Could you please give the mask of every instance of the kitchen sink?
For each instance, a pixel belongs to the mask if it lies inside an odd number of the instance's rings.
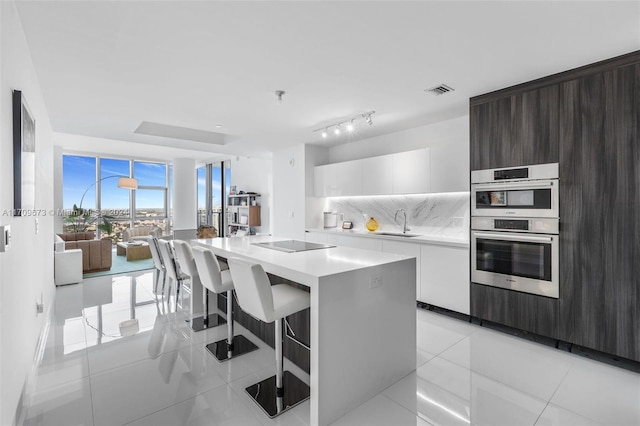
[[[381,235],[389,236],[404,237],[417,237],[421,235],[404,233],[383,232],[379,232],[376,234]]]

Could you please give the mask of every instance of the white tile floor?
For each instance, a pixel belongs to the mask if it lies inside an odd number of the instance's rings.
[[[304,403],[274,420],[268,419],[244,392],[245,387],[274,373],[274,351],[238,325],[235,330],[256,342],[260,349],[230,362],[218,363],[204,350],[204,344],[225,337],[226,327],[195,333],[189,329],[186,312],[163,313],[166,308],[153,303],[152,277],[150,273],[89,279],[80,284],[58,288],[54,317],[28,409],[27,425],[309,425],[309,402]],[[337,421],[338,425],[640,425],[640,375],[461,321],[417,309],[417,370]],[[138,318],[140,330],[135,335],[122,337],[118,324],[133,317]],[[286,361],[285,366],[308,383],[308,376]]]

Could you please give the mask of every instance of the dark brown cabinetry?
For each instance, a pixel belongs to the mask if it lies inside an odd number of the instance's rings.
[[[470,110],[470,141],[471,169],[474,170],[558,162],[558,84],[483,102],[472,98]]]
[[[471,99],[470,116],[471,170],[553,162],[559,162],[560,180],[560,298],[556,300],[473,284],[471,288],[471,315],[640,362],[640,51]]]
[[[560,134],[567,143],[563,143],[560,156],[560,179],[562,199],[561,220],[561,276],[560,321],[563,325],[560,339],[631,359],[640,360],[640,132],[640,65],[630,65],[561,84],[561,105]]]

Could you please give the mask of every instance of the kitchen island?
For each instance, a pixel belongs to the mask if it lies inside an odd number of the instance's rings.
[[[192,245],[210,249],[218,256],[225,258],[238,257],[251,260],[262,265],[266,272],[297,282],[309,288],[311,302],[310,313],[311,317],[310,420],[312,425],[325,425],[329,424],[413,371],[416,364],[416,342],[415,257],[343,247],[334,247],[286,253],[254,244],[287,240],[269,236],[240,237],[191,240]]]

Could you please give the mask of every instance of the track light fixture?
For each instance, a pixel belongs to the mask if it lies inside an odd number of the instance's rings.
[[[376,111],[371,111],[364,113],[353,116],[343,121],[328,125],[324,127],[313,130],[313,132],[321,132],[322,139],[328,137],[329,130],[333,128],[333,132],[335,136],[339,136],[342,132],[343,126],[347,133],[353,133],[356,127],[355,123],[358,119],[362,119],[369,125],[373,125],[372,116]]]
[[[274,92],[277,98],[277,104],[280,105],[283,103],[283,99],[282,98],[283,96],[286,92],[282,90],[278,90]]]

